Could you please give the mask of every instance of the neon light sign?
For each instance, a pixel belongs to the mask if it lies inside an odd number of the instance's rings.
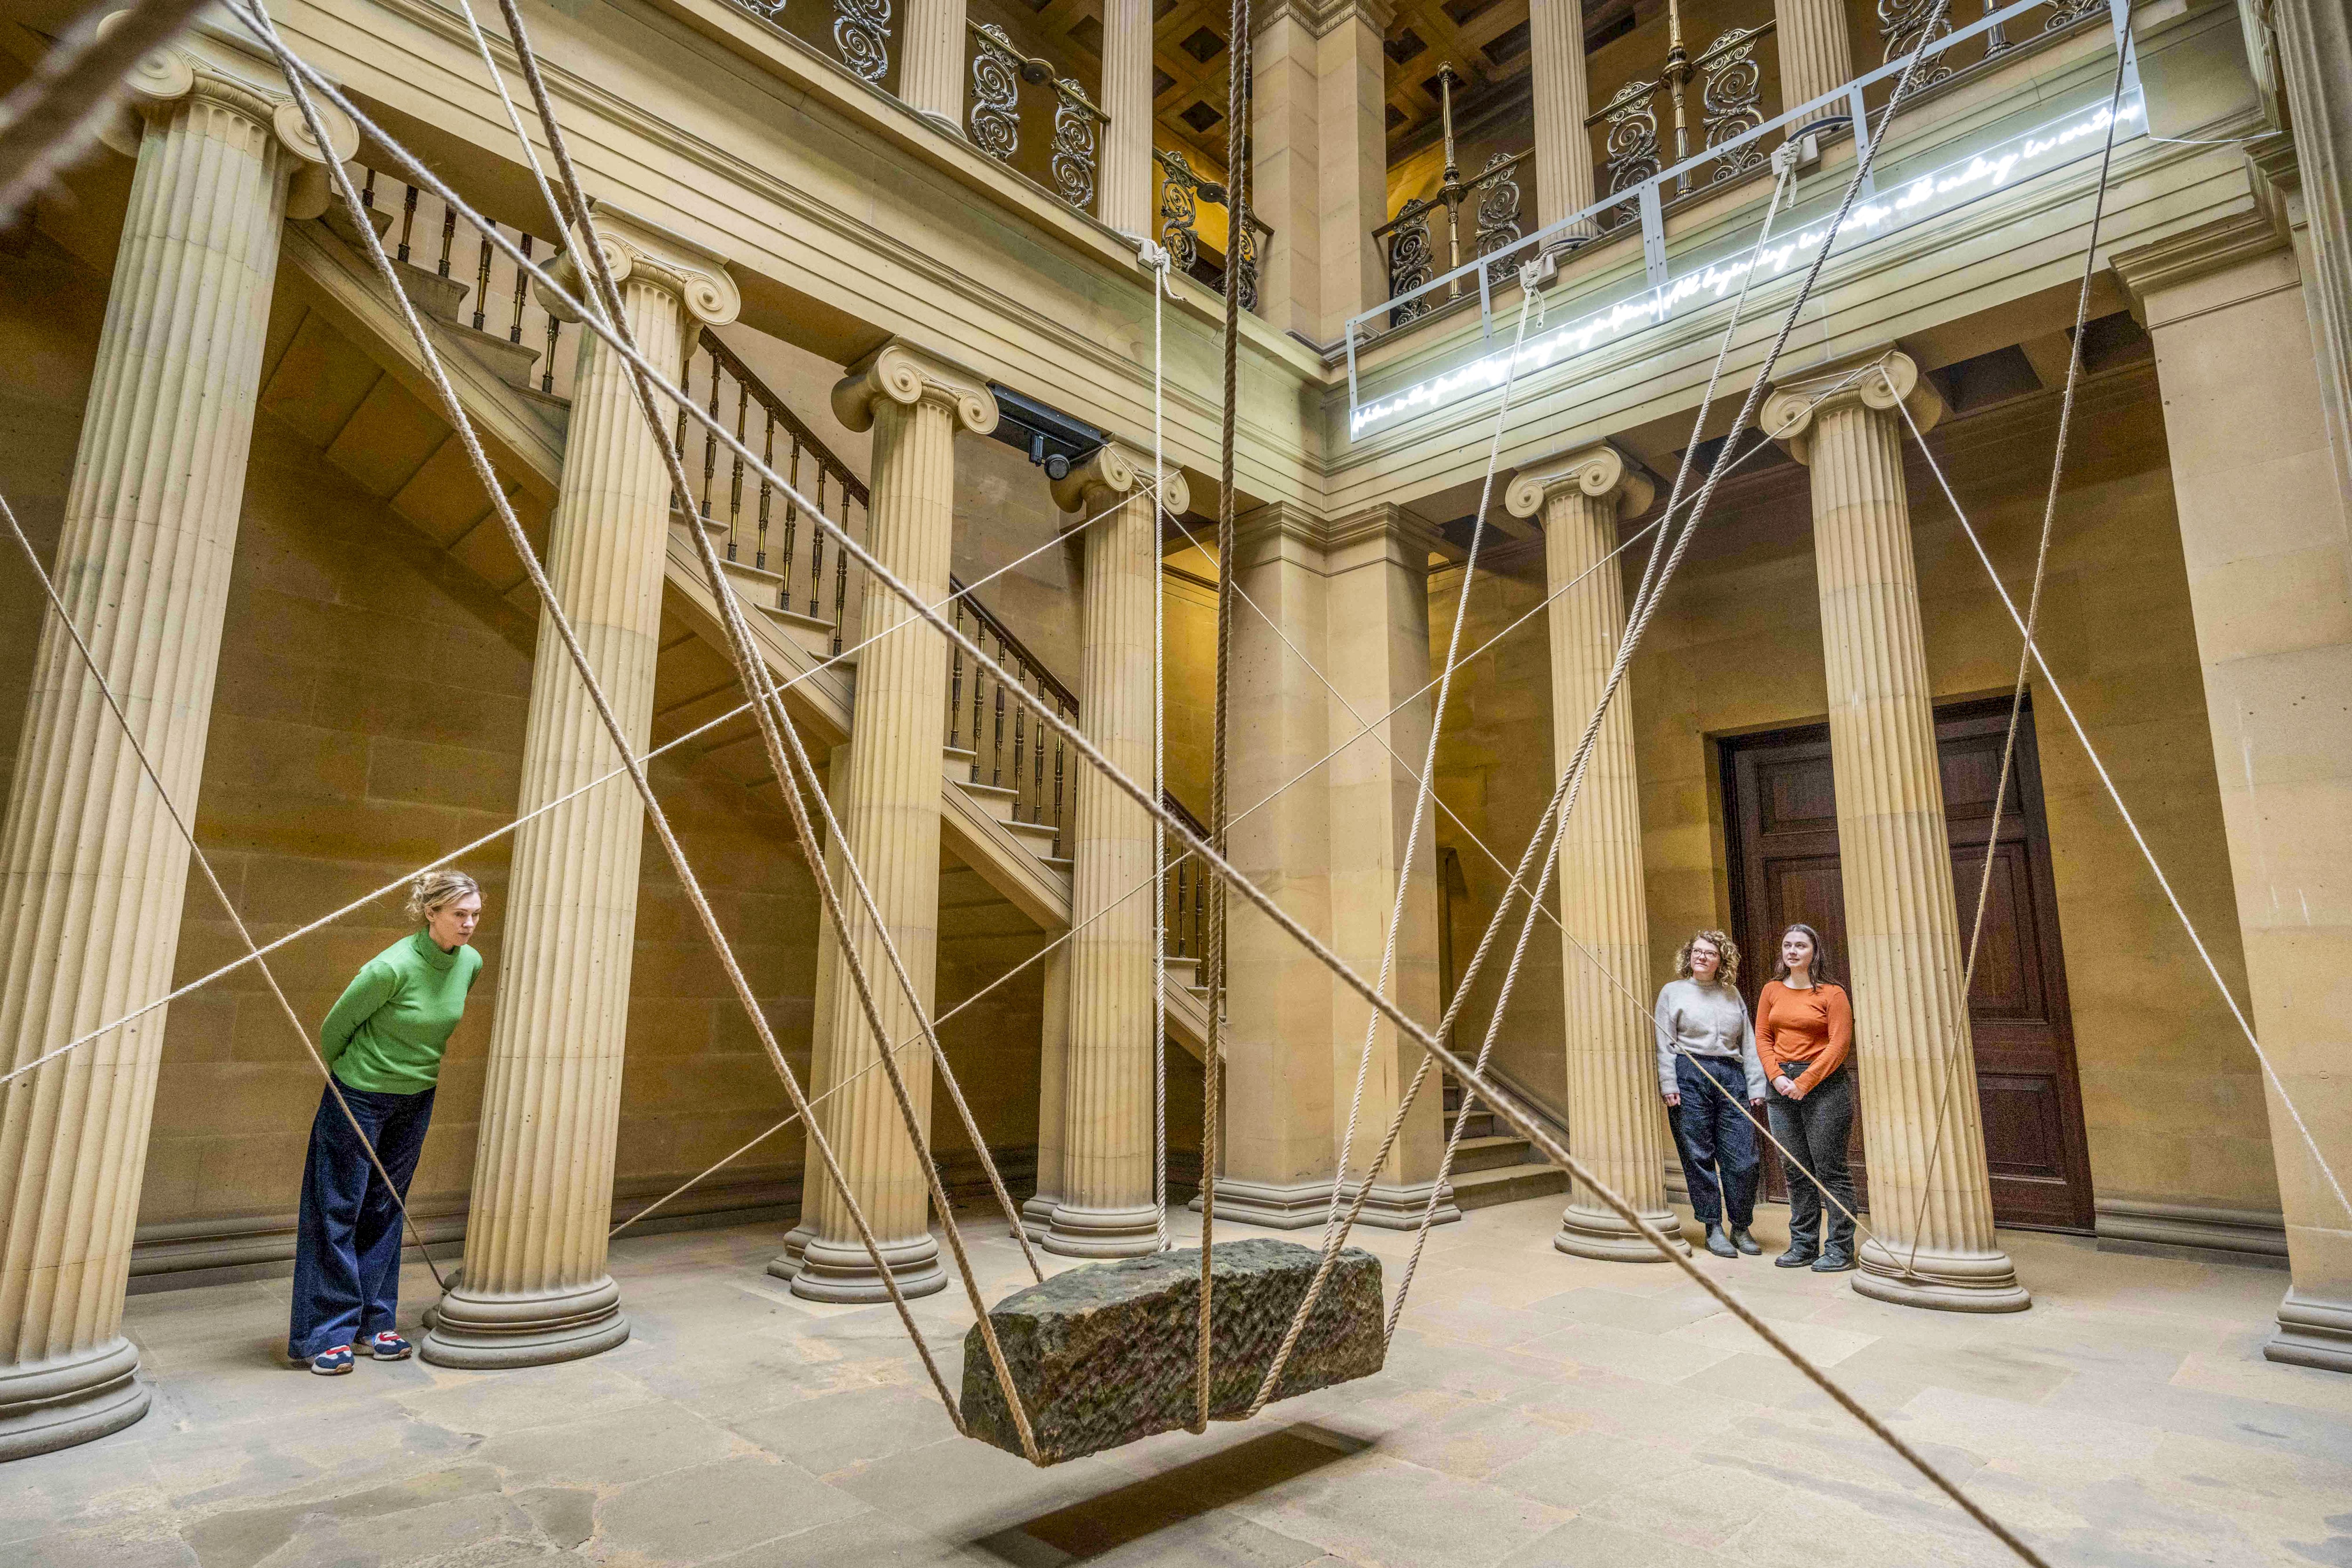
[[[2093,110],[2041,127],[1905,183],[1891,193],[1856,203],[1832,237],[1828,221],[1801,230],[1759,252],[1749,251],[1669,279],[1543,333],[1522,345],[1516,357],[1520,374],[1541,371],[1601,344],[1666,321],[1695,300],[1709,305],[1729,297],[1752,269],[1759,272],[1759,286],[1808,264],[1825,241],[1836,247],[1868,243],[2075,160],[2098,148],[2110,122],[2110,109],[2103,102]],[[1502,387],[1514,357],[1507,349],[1351,409],[1349,437],[1399,418],[1440,409]],[[2144,121],[2144,100],[2135,88],[2113,110],[2119,139]]]

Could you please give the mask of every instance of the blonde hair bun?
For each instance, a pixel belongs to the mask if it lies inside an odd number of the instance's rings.
[[[467,874],[449,868],[421,873],[411,881],[405,905],[406,916],[412,923],[424,924],[433,913],[449,903],[480,890],[477,880]]]

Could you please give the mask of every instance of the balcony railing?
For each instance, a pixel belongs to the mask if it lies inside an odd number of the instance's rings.
[[[968,122],[972,143],[1002,163],[1015,164],[1021,147],[1024,85],[1046,87],[1052,106],[1049,170],[1051,188],[1066,202],[1082,211],[1092,210],[1096,200],[1098,146],[1109,117],[1091,100],[1075,79],[1058,76],[1050,61],[1023,53],[999,26],[966,21],[972,46],[971,67],[971,100]]]
[[[1468,259],[1482,258],[1511,245],[1522,237],[1522,195],[1518,179],[1532,153],[1494,153],[1481,173],[1466,183],[1461,179],[1454,132],[1452,93],[1458,78],[1450,62],[1439,67],[1444,154],[1442,180],[1434,195],[1407,201],[1391,220],[1372,232],[1384,252],[1391,298],[1412,293],[1438,275],[1440,259],[1433,226],[1440,211],[1444,213],[1446,270],[1459,269],[1465,260],[1464,232],[1469,228]],[[1413,299],[1391,315],[1391,325],[1400,325],[1427,312],[1436,299]],[[1456,277],[1451,294],[1460,294],[1464,284]],[[1472,206],[1465,225],[1465,205]]]
[[[1226,268],[1238,254],[1240,305],[1245,310],[1259,310],[1259,261],[1275,231],[1254,213],[1236,244],[1234,237],[1226,186],[1200,177],[1181,152],[1155,149],[1154,156],[1162,173],[1160,239],[1176,268],[1209,287],[1223,292]],[[1198,207],[1202,204],[1228,208],[1226,257],[1216,261],[1204,255],[1198,232]]]
[[[1207,931],[1205,893],[1208,873],[1196,858],[1187,855],[1180,838],[1162,828],[1167,868],[1162,892],[1164,930],[1163,950],[1170,958],[1200,960],[1205,953]],[[1202,841],[1209,839],[1209,828],[1171,793],[1162,790],[1161,803]]]
[[[1770,22],[1722,34],[1696,57],[1678,59],[1679,36],[1671,36],[1667,66],[1654,78],[1627,84],[1587,124],[1610,127],[1604,143],[1608,192],[1596,202],[1531,235],[1480,218],[1465,250],[1461,208],[1472,191],[1485,193],[1498,169],[1517,169],[1528,153],[1498,158],[1476,179],[1462,183],[1454,170],[1449,113],[1446,179],[1436,196],[1409,204],[1372,234],[1388,255],[1391,298],[1347,322],[1344,340],[1353,381],[1357,346],[1475,293],[1491,331],[1491,294],[1522,265],[1545,252],[1569,250],[1611,234],[1639,231],[1647,283],[1664,283],[1667,272],[1664,209],[1674,200],[1763,175],[1772,145],[1797,130],[1868,137],[1870,110],[1884,106],[1933,8],[1932,0],[1878,0],[1885,62],[1829,93],[1765,120],[1757,50],[1774,29]],[[1938,26],[1910,90],[1913,97],[1965,79],[2029,44],[2047,41],[2112,16],[2120,0],[1986,0],[1986,13],[1972,24]],[[1438,205],[1447,208],[1448,268],[1440,272],[1432,224]],[[1675,162],[1666,167],[1658,118],[1662,106],[1673,121]],[[1695,79],[1700,85],[1696,148],[1683,87]],[[1875,198],[1875,177],[1864,184],[1864,197]]]
[[[970,781],[973,785],[1010,792],[1013,821],[1053,828],[1055,856],[1066,857],[1070,851],[1077,773],[1061,734],[1030,720],[1030,709],[983,667],[964,658],[961,646],[951,645],[946,742],[950,750],[971,752]],[[1078,711],[1077,698],[992,614],[968,594],[955,601],[952,621],[1013,679],[1013,683],[1044,701],[1062,719],[1075,723]]]

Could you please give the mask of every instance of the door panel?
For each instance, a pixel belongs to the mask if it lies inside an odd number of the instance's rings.
[[[1995,1217],[2004,1225],[2088,1231],[2092,1223],[2092,1195],[2031,710],[2022,715],[2002,805],[1969,1005]],[[1780,931],[1799,921],[1820,929],[1842,973],[1846,947],[1834,807],[1834,781],[1825,725],[1727,741],[1722,747],[1736,936],[1747,955],[1742,987],[1752,999],[1769,974]],[[1937,745],[1963,953],[1975,922],[2010,707],[2000,700],[1949,708],[1937,715]],[[1784,1198],[1784,1175],[1767,1149],[1767,1192]],[[1858,1117],[1854,1142],[1857,1189],[1867,1207]],[[1865,1096],[1868,1041],[1856,1043]]]

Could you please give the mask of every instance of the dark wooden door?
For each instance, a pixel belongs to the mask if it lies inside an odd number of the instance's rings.
[[[2023,716],[1994,863],[1977,972],[1969,1000],[1993,1212],[2002,1225],[2088,1231],[2093,1222],[2092,1194],[2031,710]],[[1849,980],[1828,731],[1819,726],[1726,742],[1722,747],[1736,936],[1748,956],[1742,987],[1752,998],[1769,975],[1780,931],[1797,921],[1816,926],[1828,942],[1841,979]],[[1937,746],[1963,951],[1975,913],[2008,714],[2007,700],[1948,708],[1937,715]],[[1859,1118],[1853,1143],[1857,1189],[1868,1205]],[[1768,1149],[1768,1194],[1785,1196],[1785,1181]],[[1867,1040],[1862,1040],[1857,1056],[1867,1094]]]

